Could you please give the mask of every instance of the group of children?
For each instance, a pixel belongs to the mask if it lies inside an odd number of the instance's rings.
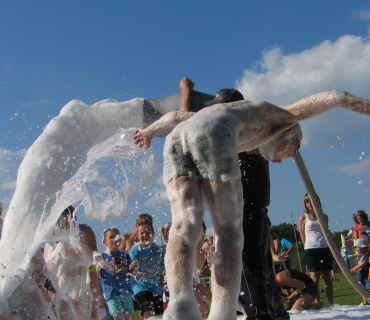
[[[118,229],[112,228],[105,231],[103,237],[103,242],[107,249],[101,256],[101,261],[97,263],[97,270],[100,276],[101,287],[109,309],[109,313],[116,319],[134,320],[135,303],[140,310],[142,316],[145,320],[155,314],[163,314],[164,303],[163,294],[168,299],[169,295],[165,277],[164,260],[166,245],[158,246],[154,241],[155,232],[151,215],[141,214],[136,220],[136,229],[128,233],[121,235]],[[211,292],[209,288],[203,285],[198,281],[194,281],[194,292],[197,298],[202,317],[206,318],[208,311],[204,302],[211,303]],[[207,229],[203,222],[203,237],[197,246],[197,272],[195,278],[202,271],[206,258],[206,252],[203,248],[203,240]],[[166,223],[159,229],[165,243],[168,242],[171,223]],[[95,261],[100,259],[96,256]]]
[[[134,302],[138,307],[144,320],[155,314],[163,314],[163,303],[162,299],[163,293],[164,249],[153,242],[155,233],[151,215],[143,214],[136,219],[136,229],[132,232],[121,235],[117,228],[111,228],[105,231],[103,235],[103,243],[107,249],[100,257],[96,256],[94,260],[99,261],[96,266],[100,279],[101,287],[110,313],[114,319],[118,319],[133,320],[135,311]]]

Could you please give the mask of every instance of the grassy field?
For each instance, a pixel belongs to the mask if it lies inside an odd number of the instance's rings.
[[[363,302],[363,299],[351,285],[343,274],[336,273],[339,280],[339,282],[333,282],[334,292],[334,304],[338,304],[342,306],[345,305],[358,305]],[[326,296],[324,292],[320,293],[321,300],[327,302]],[[324,282],[321,278],[320,283],[320,290],[324,290]]]
[[[334,303],[342,306],[347,305],[358,305],[362,302],[362,298],[355,290],[348,281],[343,274],[337,273],[338,282],[333,282],[334,292]],[[326,302],[326,307],[328,307],[326,296],[324,291],[320,293],[321,300]],[[321,278],[320,283],[320,290],[324,290],[324,282]],[[135,314],[135,320],[140,320],[141,318],[138,311]]]

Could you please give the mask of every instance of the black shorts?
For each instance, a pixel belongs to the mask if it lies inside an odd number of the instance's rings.
[[[135,295],[134,297],[137,302],[139,306],[141,311],[141,315],[143,316],[145,311],[154,311],[156,315],[157,314],[163,314],[163,301],[162,296],[159,296],[150,291],[142,291]]]
[[[332,269],[332,256],[331,252],[329,248],[318,248],[316,249],[305,249],[304,251],[306,264],[309,272],[322,271],[331,271]]]
[[[313,282],[311,283],[305,287],[303,291],[301,292],[302,294],[305,293],[309,294],[315,298],[316,298],[318,292],[318,288],[315,282]]]

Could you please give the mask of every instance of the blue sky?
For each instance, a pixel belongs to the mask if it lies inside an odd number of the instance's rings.
[[[370,7],[367,1],[134,1],[35,1],[0,1],[0,8],[0,198],[7,210],[15,185],[17,168],[27,149],[35,141],[49,121],[73,98],[89,104],[108,98],[124,101],[137,97],[158,98],[177,92],[180,79],[185,76],[192,78],[198,91],[214,94],[222,87],[237,87],[247,99],[261,99],[276,104],[287,104],[319,91],[339,89],[370,98],[370,45],[369,41]],[[335,110],[322,117],[303,122],[304,140],[301,152],[323,205],[324,212],[329,215],[330,225],[333,232],[353,227],[352,214],[359,209],[370,211],[370,159],[369,155],[370,119],[339,110]],[[296,223],[302,211],[302,201],[305,190],[294,162],[290,159],[280,164],[270,164],[272,193],[269,210],[272,223],[292,222],[291,211]],[[111,221],[107,224],[120,223],[122,232],[132,230],[132,218],[124,222]],[[168,220],[168,216],[157,214],[157,226]],[[92,221],[100,240],[100,223]],[[156,151],[160,155],[160,141]]]

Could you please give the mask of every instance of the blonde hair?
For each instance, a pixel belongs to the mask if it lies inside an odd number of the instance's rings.
[[[153,224],[153,219],[151,215],[147,214],[140,214],[136,219],[136,223],[138,227],[141,224],[147,224],[152,226]]]

